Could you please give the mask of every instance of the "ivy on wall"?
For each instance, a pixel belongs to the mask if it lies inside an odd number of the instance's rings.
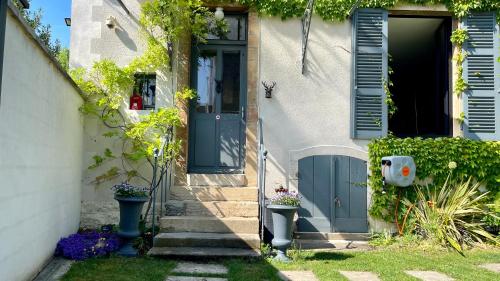
[[[394,221],[394,210],[398,196],[398,188],[402,191],[405,198],[414,198],[415,192],[413,187],[400,188],[386,185],[384,194],[382,187],[381,158],[385,156],[396,155],[408,155],[413,157],[417,168],[416,175],[419,180],[432,179],[432,182],[438,186],[444,182],[449,174],[448,166],[450,162],[457,162],[457,167],[452,171],[455,179],[465,179],[471,177],[478,181],[483,183],[490,192],[489,197],[494,198],[500,194],[500,141],[478,141],[460,138],[438,138],[434,139],[408,138],[404,139],[389,137],[373,140],[369,145],[370,175],[369,183],[373,193],[370,214],[375,217],[390,221]]]
[[[427,5],[444,4],[456,17],[460,18],[466,15],[471,11],[495,11],[500,10],[500,1],[496,0],[407,0],[403,1],[399,0],[361,0],[359,7],[364,8],[390,8],[400,4],[410,4]],[[279,16],[284,19],[294,17],[302,17],[308,0],[227,0],[217,1],[209,0],[208,3],[239,3],[254,8],[261,13],[273,16]],[[356,4],[357,0],[316,0],[315,5],[314,12],[325,20],[336,20],[341,21],[346,19],[352,7]]]

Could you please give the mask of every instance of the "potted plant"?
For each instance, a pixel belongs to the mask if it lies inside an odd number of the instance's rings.
[[[294,191],[290,191],[281,186],[275,190],[277,194],[270,199],[270,203],[266,207],[272,212],[273,230],[274,237],[272,241],[272,246],[278,250],[275,259],[280,261],[287,262],[290,260],[286,255],[286,250],[290,247],[292,240],[293,219],[296,212],[300,205],[300,199],[298,193]]]
[[[124,256],[137,256],[137,251],[133,246],[133,240],[140,235],[139,226],[139,222],[144,203],[148,201],[148,193],[147,188],[137,187],[126,182],[112,186],[115,193],[114,198],[119,202],[120,214],[120,220],[119,224],[118,235],[123,239],[125,243],[120,249],[118,253]]]

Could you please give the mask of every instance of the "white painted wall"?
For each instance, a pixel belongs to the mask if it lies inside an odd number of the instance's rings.
[[[77,231],[79,225],[80,209],[82,157],[83,121],[78,110],[83,101],[74,85],[53,62],[12,12],[8,10],[5,46],[5,51],[0,109],[0,215],[0,279],[12,281],[31,279],[52,256],[59,239]]]
[[[121,66],[127,65],[135,58],[143,53],[145,49],[144,42],[138,21],[140,14],[140,6],[143,0],[124,0],[123,2],[130,11],[129,16],[116,0],[72,0],[72,20],[70,50],[70,68],[82,67],[90,70],[94,62],[103,59],[111,59]],[[106,148],[110,148],[115,155],[121,155],[122,150],[121,141],[102,136],[108,129],[97,118],[85,117],[84,140],[83,173],[81,226],[86,227],[98,227],[104,224],[117,224],[119,220],[118,204],[113,198],[113,192],[109,187],[126,179],[123,175],[106,182],[96,183],[95,179],[113,167],[122,168],[122,163],[120,159],[106,161],[102,166],[91,170],[86,168],[93,164],[92,156],[97,155],[102,155]],[[166,71],[157,71],[157,77],[156,108],[172,106],[172,94],[175,90],[176,80]],[[150,178],[153,173],[148,163],[140,163],[134,167],[139,170],[143,176]],[[124,115],[129,118],[137,120],[141,115],[146,115],[148,111],[137,111],[123,110]],[[116,19],[117,26],[113,29],[108,28],[105,23],[106,19],[111,16]],[[134,184],[144,186],[145,182],[137,179]],[[128,102],[123,106],[128,109]]]

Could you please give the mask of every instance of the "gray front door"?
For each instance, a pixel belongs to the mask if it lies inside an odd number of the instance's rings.
[[[298,230],[302,232],[355,232],[360,233],[368,231],[367,214],[367,189],[366,185],[367,175],[367,167],[365,161],[351,157],[343,156],[319,155],[321,156],[312,156],[299,160],[299,192],[302,197],[301,207],[299,211]]]
[[[196,173],[241,173],[244,165],[245,137],[246,87],[246,48],[241,46],[205,45],[196,48],[194,52],[192,78],[192,85],[196,89],[198,97],[191,104],[189,126],[189,172]]]

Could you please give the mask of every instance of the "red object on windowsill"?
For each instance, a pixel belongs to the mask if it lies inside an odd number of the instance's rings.
[[[143,103],[142,98],[138,93],[134,93],[130,98],[130,109],[133,110],[142,110],[143,108]]]

